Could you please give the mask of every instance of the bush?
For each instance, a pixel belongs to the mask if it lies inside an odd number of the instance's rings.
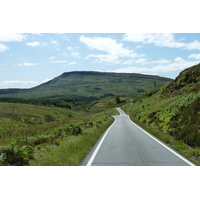
[[[44,116],[46,122],[51,122],[56,121],[56,118],[54,116],[47,114],[48,115],[44,115]]]
[[[28,165],[29,161],[29,160],[33,158],[33,154],[34,148],[31,146],[16,146],[15,144],[11,144],[6,147],[0,147],[0,165],[9,165],[20,166],[24,166]]]
[[[72,124],[68,125],[65,126],[58,130],[62,132],[63,132],[67,135],[77,135],[82,134],[83,130],[82,129],[79,125],[75,125]]]

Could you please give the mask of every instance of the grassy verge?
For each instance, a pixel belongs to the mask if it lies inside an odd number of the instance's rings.
[[[131,117],[131,120],[138,125],[148,132],[150,133],[162,141],[175,150],[186,158],[190,161],[196,165],[200,166],[200,149],[199,147],[193,148],[183,142],[184,141],[178,140],[180,141],[173,139],[175,138],[168,134],[167,134],[160,130],[155,128],[153,128],[145,124],[140,121],[136,120],[136,119]]]
[[[36,150],[34,154],[34,159],[30,160],[30,165],[35,166],[75,166],[79,165],[86,156],[97,141],[107,128],[112,124],[114,119],[110,117],[106,117],[104,121],[99,125],[98,125],[85,129],[82,134],[75,136],[69,136],[65,137],[62,141],[59,142],[59,146],[51,145],[45,145],[41,146]]]
[[[103,132],[109,126],[113,119],[110,117],[116,113],[116,109],[104,109],[73,111],[67,109],[38,106],[14,103],[0,103],[0,166],[4,166],[51,165],[78,165]]]

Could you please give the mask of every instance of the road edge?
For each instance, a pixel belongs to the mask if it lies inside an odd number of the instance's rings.
[[[114,121],[110,126],[105,132],[103,135],[103,136],[100,140],[97,146],[89,159],[86,165],[87,166],[91,166],[93,161],[94,161],[95,158],[103,142],[109,131],[115,123],[116,121],[116,120],[115,116],[111,116],[114,118]]]
[[[141,127],[135,123],[131,120],[129,115],[128,114],[128,119],[136,126],[140,129],[146,134],[157,142],[164,147],[174,154],[185,162],[191,166],[197,166],[185,158],[180,154],[178,153],[170,147],[169,147],[164,143],[157,138],[151,134],[149,133]]]

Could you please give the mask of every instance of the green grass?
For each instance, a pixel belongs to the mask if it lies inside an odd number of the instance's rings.
[[[112,115],[116,114],[116,110],[108,107],[104,109],[101,107],[94,109],[87,110],[73,111],[61,108],[38,106],[15,103],[0,103],[0,165],[78,165],[97,141],[98,139],[113,121]]]
[[[44,134],[56,127],[64,123],[68,120],[75,115],[73,112],[66,109],[54,108],[47,107],[41,106],[37,106],[24,104],[6,103],[0,103],[0,145],[5,145],[10,142],[14,139],[19,137],[23,137],[25,138],[29,136],[33,136],[39,134]]]
[[[83,134],[76,136],[69,136],[63,139],[57,148],[55,145],[51,145],[44,147],[43,147],[35,152],[34,157],[35,158],[30,161],[30,165],[35,166],[67,166],[75,166],[80,165],[80,164],[103,133],[111,124],[114,120],[111,118],[107,118],[107,120],[103,122],[100,126],[95,126],[92,128],[85,129]]]

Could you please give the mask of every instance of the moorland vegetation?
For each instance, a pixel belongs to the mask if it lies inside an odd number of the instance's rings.
[[[51,165],[55,166],[59,165],[64,166],[75,165],[79,165],[84,158],[103,133],[110,125],[114,119],[110,116],[118,114],[115,108],[120,107],[137,123],[173,148],[198,165],[200,165],[200,68],[200,64],[184,70],[175,80],[154,76],[131,74],[121,74],[90,72],[77,72],[65,73],[54,79],[37,87],[30,89],[18,89],[0,90],[0,165],[10,166],[11,165],[35,165],[39,166],[43,165],[47,166]],[[132,99],[132,102],[126,102],[127,99]]]

